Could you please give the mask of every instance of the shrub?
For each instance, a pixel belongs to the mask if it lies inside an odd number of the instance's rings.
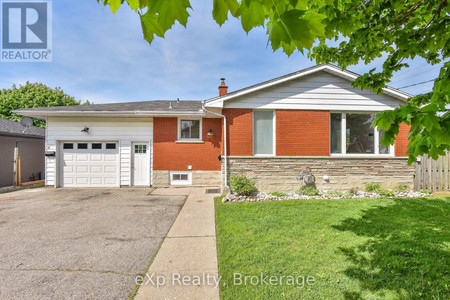
[[[381,187],[380,183],[368,182],[370,183],[365,184],[365,186],[364,190],[367,192],[372,192],[379,193],[381,189]]]
[[[230,187],[232,191],[240,195],[247,196],[249,196],[254,193],[258,191],[253,180],[243,175],[240,176],[233,176],[230,180]]]
[[[385,189],[380,189],[377,193],[382,196],[389,197],[389,196],[393,196],[395,195],[394,191]]]
[[[409,186],[405,184],[400,184],[394,187],[395,192],[396,191],[405,191],[407,190]]]
[[[351,195],[349,196],[354,196],[358,194],[358,192],[357,188],[351,188],[348,192],[347,194]]]
[[[331,197],[340,197],[345,195],[346,194],[342,192],[337,190],[331,190],[333,191],[329,191],[328,194]]]
[[[319,190],[311,186],[308,187],[304,186],[298,190],[298,194],[310,196],[315,196],[319,194]]]
[[[288,195],[287,193],[281,192],[270,192],[269,194],[270,196],[279,197],[287,197]]]
[[[420,190],[420,193],[431,194],[432,194],[432,192],[428,190]]]

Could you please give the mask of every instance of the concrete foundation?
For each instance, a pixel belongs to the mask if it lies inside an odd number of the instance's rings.
[[[222,182],[221,171],[192,171],[192,186],[221,186]],[[166,170],[153,170],[153,187],[165,187],[170,186],[170,171]]]

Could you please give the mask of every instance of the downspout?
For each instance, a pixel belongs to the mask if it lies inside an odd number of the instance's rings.
[[[205,101],[203,101],[202,104],[202,108],[204,111],[220,117],[223,118],[224,122],[224,165],[225,163],[224,172],[224,186],[227,188],[228,192],[227,190],[226,200],[229,201],[229,197],[231,194],[231,190],[229,186],[228,185],[228,179],[227,181],[228,176],[227,151],[227,127],[226,116],[222,114],[207,110],[205,106]]]

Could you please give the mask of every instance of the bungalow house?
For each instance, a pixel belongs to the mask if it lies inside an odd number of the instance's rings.
[[[413,183],[413,168],[407,165],[406,153],[408,126],[402,126],[394,146],[386,147],[379,143],[382,132],[371,126],[375,113],[400,106],[412,95],[387,87],[380,96],[368,90],[361,90],[350,85],[359,75],[330,65],[319,65],[228,93],[224,79],[219,87],[219,96],[203,101],[151,101],[28,109],[18,110],[19,114],[45,119],[47,123],[46,134],[46,161],[46,185],[57,187],[167,186],[171,185],[224,186],[230,176],[244,174],[254,179],[261,191],[294,190],[300,186],[297,177],[305,169],[311,169],[318,187],[324,189],[350,189],[371,181],[380,182],[387,186]]]

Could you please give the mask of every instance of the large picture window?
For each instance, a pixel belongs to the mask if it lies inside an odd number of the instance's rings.
[[[330,123],[330,148],[331,154],[367,155],[391,155],[393,151],[392,147],[387,147],[380,144],[380,141],[383,131],[379,131],[372,126],[375,116],[373,113],[332,113]]]
[[[346,113],[346,138],[347,142],[346,149],[346,153],[357,154],[374,154],[375,152],[374,142],[375,130],[371,125],[374,119],[375,114],[353,114]]]
[[[256,111],[256,109],[253,113],[253,117],[254,143],[253,149],[255,155],[274,155],[274,111]]]

